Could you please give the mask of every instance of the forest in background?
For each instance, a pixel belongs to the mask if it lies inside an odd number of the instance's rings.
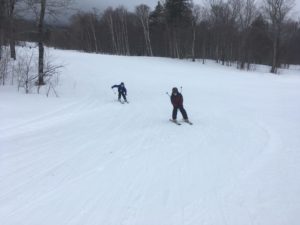
[[[77,11],[71,17],[68,23],[62,25],[57,19],[57,15],[65,13],[72,4],[72,0],[0,0],[0,58],[1,60],[4,46],[9,46],[11,58],[16,59],[15,44],[19,41],[37,42],[39,48],[38,77],[38,85],[44,85],[44,45],[62,49],[73,49],[88,52],[119,55],[138,56],[154,56],[196,60],[200,59],[204,64],[206,59],[211,59],[224,65],[235,65],[240,69],[250,69],[251,64],[261,64],[270,65],[272,73],[277,73],[277,69],[281,67],[287,68],[291,64],[300,64],[300,19],[292,17],[293,8],[295,4],[294,0],[265,0],[259,4],[254,0],[208,0],[202,5],[195,4],[190,0],[171,0],[159,1],[154,9],[144,4],[136,6],[133,12],[122,6],[115,8],[110,7],[102,11],[95,8],[89,11]],[[46,18],[53,19],[55,23],[48,24]]]

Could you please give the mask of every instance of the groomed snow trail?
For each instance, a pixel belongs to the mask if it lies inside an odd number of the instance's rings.
[[[300,104],[300,70],[283,71],[282,77],[260,72],[243,72],[211,63],[205,65],[185,61],[157,58],[108,56],[57,50],[52,50],[52,54],[66,63],[59,89],[60,98],[18,94],[11,88],[0,87],[0,116],[1,120],[0,135],[0,225],[7,225],[163,225],[298,225],[300,220],[300,152]],[[169,122],[172,109],[166,91],[170,91],[173,86],[183,86],[184,105],[194,125],[184,124],[177,126]],[[109,87],[122,81],[126,84],[130,104],[123,105],[115,101],[117,97]]]

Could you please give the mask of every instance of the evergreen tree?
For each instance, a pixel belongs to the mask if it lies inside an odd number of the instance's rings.
[[[150,34],[150,38],[152,43],[153,53],[154,55],[159,56],[168,56],[168,51],[167,51],[165,46],[167,46],[167,34],[166,30],[165,11],[164,6],[162,5],[160,1],[159,0],[154,10],[150,14],[149,18]]]
[[[155,7],[154,11],[150,13],[150,24],[154,26],[157,25],[163,24],[165,22],[164,19],[165,18],[164,13],[164,8],[162,4],[160,3],[162,2],[158,2],[156,7]]]
[[[192,14],[191,5],[189,0],[166,0],[165,5],[165,19],[167,27],[168,35],[168,42],[169,54],[171,57],[178,58],[186,57],[187,55],[191,55],[191,48],[187,46],[191,44],[193,39],[186,39],[187,33],[192,33],[191,27],[192,23]]]
[[[191,4],[190,0],[166,0],[165,5],[166,19],[167,23],[173,25],[173,26],[177,26],[189,23],[190,25],[192,17]]]

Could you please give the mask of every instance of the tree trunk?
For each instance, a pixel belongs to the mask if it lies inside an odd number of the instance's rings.
[[[86,39],[87,42],[88,52],[93,52],[93,43],[92,45],[93,41],[89,30],[88,28],[86,31],[87,37],[87,41]]]
[[[0,0],[0,62],[2,59],[2,47],[4,44],[4,27],[5,11],[5,2],[4,0]],[[2,77],[2,74],[0,74],[0,77]]]
[[[129,41],[128,36],[127,21],[126,15],[127,16],[126,14],[127,13],[123,14],[123,23],[124,35],[125,43],[126,51],[126,55],[128,55],[129,57],[130,53]]]
[[[277,73],[278,57],[278,36],[280,35],[276,34],[273,36],[275,36],[273,42],[273,48],[272,63],[271,71],[270,72],[275,74]]]
[[[147,20],[145,21],[144,22],[144,18],[140,18],[142,25],[144,33],[146,47],[147,55],[149,56],[153,56],[151,44],[150,37],[149,24]]]
[[[146,51],[148,56],[153,56],[152,48],[151,43],[150,37],[149,22],[148,16],[144,15],[142,15],[144,14],[140,15],[140,19],[143,29],[145,40],[146,47]]]
[[[220,58],[219,57],[219,43],[217,43],[215,51],[216,58],[216,62],[219,63]]]
[[[0,26],[0,62],[2,59],[2,55],[3,49],[2,48],[4,36],[3,38],[3,30],[1,28],[1,24]]]
[[[16,60],[15,40],[15,35],[14,20],[14,16],[15,0],[10,0],[9,9],[9,36],[10,54],[12,59]]]
[[[174,58],[173,57],[173,48],[172,48],[173,46],[172,41],[173,43],[172,36],[172,28],[170,28],[167,24],[167,35],[168,47],[168,51],[169,49],[167,56]]]
[[[246,64],[245,59],[245,38],[243,33],[241,36],[242,41],[241,39],[241,41],[239,49],[239,60],[238,58],[239,62],[236,64],[238,65],[238,69],[244,70],[245,68],[245,62]]]
[[[117,48],[115,35],[114,30],[113,19],[111,13],[109,16],[108,23],[109,21],[109,26],[111,34],[112,42],[113,53],[116,54],[117,54]]]
[[[10,54],[12,59],[16,60],[16,53],[15,46],[15,42],[14,38],[11,38],[10,41]]]
[[[90,21],[92,33],[94,42],[95,51],[97,54],[99,50],[98,49],[98,40],[97,39],[95,26],[94,22],[92,20]]]
[[[193,28],[193,33],[192,48],[192,61],[195,62],[195,47],[196,33],[196,29],[194,25]]]
[[[152,46],[151,45],[150,32],[149,25],[149,21],[147,21],[146,28],[146,33],[145,35],[147,48],[148,50],[148,54],[151,56],[153,56]]]
[[[177,33],[178,34],[176,27],[174,28],[173,29],[173,40],[174,54],[174,58],[180,58],[180,53],[178,44],[178,40],[177,35],[178,37]]]
[[[206,64],[205,63],[206,54],[205,56],[206,49],[206,42],[204,37],[202,45],[202,64]]]
[[[38,66],[38,80],[37,84],[38,86],[45,85],[44,78],[44,20],[45,16],[46,0],[41,0],[40,4],[41,4],[40,14],[38,26],[38,30],[39,40],[38,45],[39,49]]]
[[[119,24],[118,20],[116,20],[115,32],[116,36],[115,35],[116,39],[117,54],[120,55],[121,55],[123,51],[121,41],[121,36],[120,34],[121,30],[120,32],[121,26]]]

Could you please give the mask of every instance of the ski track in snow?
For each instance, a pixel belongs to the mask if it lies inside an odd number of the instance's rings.
[[[0,102],[7,102],[0,114],[1,118],[7,118],[0,130],[0,225],[90,225],[94,224],[117,225],[200,225],[269,225],[295,225],[299,223],[300,197],[300,182],[296,172],[300,169],[299,141],[300,125],[300,107],[294,101],[300,97],[300,75],[275,76],[256,72],[243,72],[210,63],[205,65],[172,59],[105,56],[67,51],[53,50],[53,54],[67,62],[59,90],[61,98],[46,98],[42,96],[24,96],[19,94],[1,91]],[[183,124],[178,127],[168,121],[172,110],[166,91],[181,84],[184,88],[183,94],[187,111],[194,125]],[[125,81],[130,103],[122,105],[116,101],[117,96],[110,90],[110,85]],[[7,96],[14,100],[13,104],[7,100]],[[15,117],[15,111],[19,112],[20,117]]]

